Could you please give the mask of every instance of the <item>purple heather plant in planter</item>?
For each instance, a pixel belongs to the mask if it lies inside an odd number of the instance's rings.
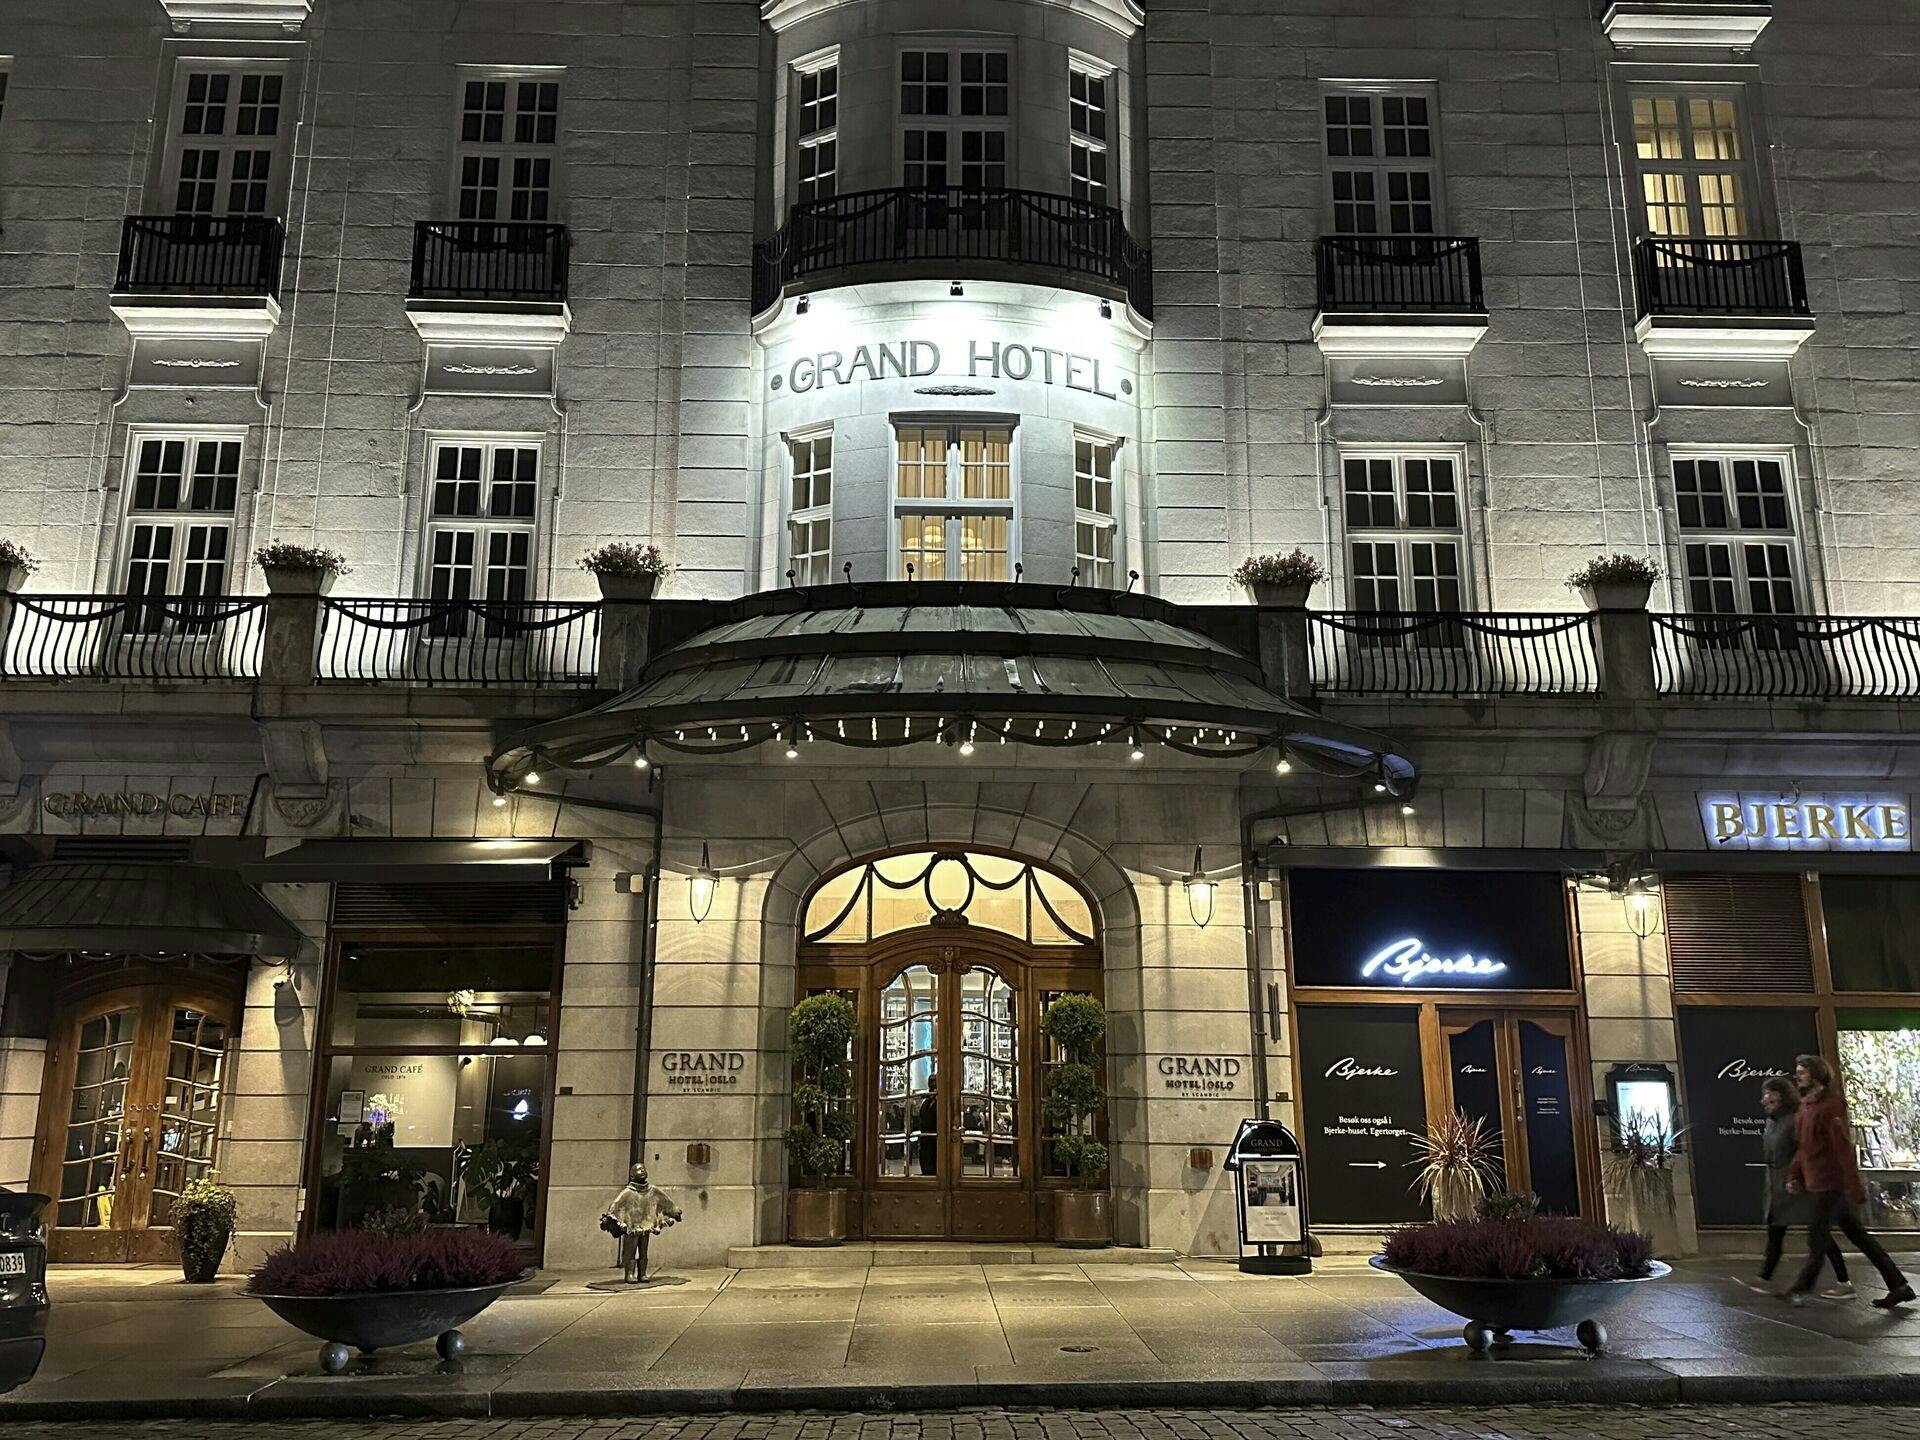
[[[1250,590],[1257,605],[1303,607],[1314,585],[1326,578],[1327,573],[1320,561],[1302,549],[1298,548],[1285,555],[1275,554],[1247,557],[1233,574],[1232,580]]]
[[[671,568],[657,544],[642,545],[631,542],[610,542],[586,553],[581,559],[580,566],[594,575],[598,581],[604,600],[650,600],[659,582]]]
[[[271,1253],[249,1278],[247,1290],[285,1321],[323,1340],[320,1362],[326,1373],[339,1373],[349,1361],[349,1346],[366,1354],[436,1336],[438,1353],[447,1361],[460,1358],[466,1343],[457,1326],[479,1314],[510,1285],[530,1274],[524,1253],[504,1236],[478,1229],[440,1228],[406,1234],[363,1231],[316,1235]]]
[[[1502,1207],[1496,1216],[1413,1225],[1392,1232],[1372,1265],[1400,1277],[1420,1295],[1468,1320],[1463,1335],[1471,1349],[1482,1352],[1514,1330],[1546,1330],[1574,1324],[1581,1346],[1596,1354],[1606,1345],[1606,1329],[1593,1317],[1625,1296],[1628,1286],[1668,1274],[1668,1267],[1652,1259],[1652,1243],[1648,1236],[1575,1217],[1525,1214],[1522,1207]]]

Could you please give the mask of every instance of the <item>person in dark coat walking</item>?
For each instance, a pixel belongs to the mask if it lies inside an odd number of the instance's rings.
[[[1778,1076],[1765,1080],[1760,1100],[1767,1116],[1761,1143],[1766,1168],[1765,1213],[1767,1232],[1765,1252],[1757,1280],[1738,1282],[1761,1295],[1775,1293],[1771,1281],[1783,1253],[1785,1239],[1791,1227],[1812,1224],[1813,1205],[1809,1195],[1789,1192],[1788,1174],[1797,1148],[1796,1115],[1800,1105],[1800,1093],[1791,1081]],[[1849,1300],[1855,1295],[1841,1250],[1830,1240],[1825,1257],[1833,1266],[1836,1284],[1820,1293],[1824,1299]]]
[[[1801,1055],[1796,1062],[1796,1079],[1804,1092],[1796,1118],[1797,1151],[1789,1165],[1788,1191],[1805,1192],[1813,1204],[1808,1258],[1793,1284],[1781,1297],[1797,1304],[1814,1285],[1836,1227],[1874,1264],[1888,1288],[1888,1294],[1872,1302],[1876,1307],[1890,1309],[1916,1299],[1912,1286],[1881,1245],[1865,1228],[1855,1208],[1865,1203],[1866,1195],[1858,1168],[1847,1111],[1828,1062],[1818,1055]]]

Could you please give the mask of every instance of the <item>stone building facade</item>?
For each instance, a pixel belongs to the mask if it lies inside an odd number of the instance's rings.
[[[1046,1242],[1067,1180],[1037,1101],[1056,1060],[1038,1024],[1062,992],[1102,999],[1111,1226],[1120,1243],[1215,1255],[1241,1244],[1226,1153],[1241,1119],[1264,1113],[1297,1131],[1322,1239],[1401,1220],[1408,1134],[1460,1108],[1501,1134],[1504,1178],[1566,1208],[1647,1219],[1606,1165],[1643,1101],[1696,1137],[1672,1161],[1674,1248],[1713,1243],[1754,1218],[1722,1198],[1752,1118],[1743,1090],[1795,1044],[1878,1057],[1920,985],[1898,918],[1911,913],[1917,557],[1906,487],[1920,437],[1914,117],[1920,23],[1897,5],[1705,0],[1272,0],[885,0],[104,0],[65,9],[0,2],[0,532],[40,563],[0,568],[0,1183],[50,1189],[62,1254],[137,1259],[159,1243],[169,1186],[213,1168],[241,1197],[241,1258],[395,1202],[512,1231],[552,1266],[612,1263],[596,1214],[635,1155],[689,1210],[658,1253],[711,1264],[787,1238],[794,1004],[833,989],[858,1007],[848,1191],[856,1238]],[[1908,1120],[1889,1112],[1872,1141],[1879,1223],[1912,1225]],[[1250,594],[1230,578],[1246,557],[1299,547],[1328,571],[1313,594]],[[673,569],[656,587],[596,581],[576,559],[619,540],[660,546]],[[1653,591],[1568,595],[1568,572],[1615,551],[1657,562]],[[270,542],[344,552],[330,590],[247,563]],[[1725,1056],[1729,1016],[1771,1049]]]

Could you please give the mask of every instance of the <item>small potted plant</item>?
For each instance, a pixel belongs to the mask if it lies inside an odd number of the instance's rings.
[[[1297,547],[1291,553],[1253,556],[1243,561],[1233,575],[1234,581],[1249,589],[1256,605],[1265,607],[1303,608],[1314,586],[1326,577],[1327,572],[1318,559]]]
[[[381,1234],[364,1231],[317,1234],[271,1253],[251,1275],[246,1290],[286,1322],[324,1341],[319,1363],[331,1375],[347,1367],[350,1346],[365,1354],[434,1337],[442,1359],[458,1359],[466,1347],[458,1326],[481,1312],[509,1286],[531,1274],[522,1251],[509,1238],[478,1228],[436,1228],[409,1234]]]
[[[284,542],[276,542],[258,547],[254,553],[254,562],[263,570],[270,594],[294,596],[319,596],[329,593],[337,577],[347,571],[347,557],[333,550]]]
[[[1673,1167],[1683,1131],[1671,1128],[1660,1116],[1637,1111],[1615,1120],[1613,1144],[1603,1165],[1609,1212],[1618,1216],[1623,1226],[1650,1235],[1655,1254],[1677,1255],[1680,1245]]]
[[[1476,1214],[1500,1175],[1497,1141],[1487,1133],[1482,1117],[1470,1117],[1462,1110],[1455,1110],[1429,1125],[1425,1135],[1412,1140],[1418,1154],[1411,1163],[1420,1167],[1415,1183],[1416,1193],[1430,1205],[1435,1220],[1468,1220]]]
[[[1662,576],[1661,568],[1654,560],[1630,554],[1618,553],[1592,559],[1568,575],[1566,583],[1581,594],[1589,608],[1595,610],[1646,610],[1650,598],[1652,587]]]
[[[580,565],[596,577],[604,600],[646,601],[652,598],[659,581],[670,569],[659,547],[653,544],[641,545],[630,542],[611,542],[588,552],[581,558]]]
[[[790,1055],[794,1069],[793,1122],[783,1138],[798,1183],[788,1192],[788,1235],[792,1244],[826,1246],[842,1244],[847,1234],[847,1190],[829,1185],[828,1180],[844,1173],[853,1126],[848,1103],[851,1090],[850,1047],[857,1023],[854,1007],[844,996],[827,993],[807,997],[793,1007],[788,1020]]]
[[[1473,1350],[1484,1351],[1514,1330],[1548,1330],[1574,1324],[1580,1344],[1592,1353],[1605,1346],[1607,1333],[1595,1316],[1620,1299],[1636,1283],[1668,1274],[1668,1267],[1653,1260],[1649,1237],[1576,1217],[1538,1214],[1533,1197],[1512,1197],[1471,1218],[1428,1222],[1394,1230],[1370,1264],[1405,1281],[1417,1294],[1466,1319],[1464,1338]]]
[[[1055,999],[1045,1010],[1040,1027],[1064,1059],[1048,1073],[1041,1109],[1042,1122],[1054,1133],[1052,1151],[1066,1174],[1069,1186],[1054,1191],[1054,1238],[1058,1244],[1092,1248],[1112,1243],[1111,1197],[1102,1183],[1108,1165],[1107,1147],[1096,1137],[1096,1121],[1106,1102],[1097,1067],[1099,1048],[1108,1022],[1101,1003],[1087,994],[1068,994]]]
[[[39,561],[23,546],[9,538],[0,537],[0,593],[18,593],[27,577],[39,570]]]
[[[208,1176],[188,1181],[170,1207],[174,1241],[180,1258],[186,1283],[203,1284],[214,1282],[234,1229],[236,1207],[233,1192]]]
[[[468,1193],[486,1213],[488,1229],[513,1239],[524,1229],[528,1206],[538,1188],[538,1153],[531,1141],[523,1138],[491,1138],[468,1151],[461,1172]]]

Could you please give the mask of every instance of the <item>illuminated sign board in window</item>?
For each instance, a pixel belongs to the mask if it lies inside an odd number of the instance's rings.
[[[1709,844],[1721,848],[1775,851],[1911,851],[1913,847],[1911,804],[1904,795],[1844,794],[1757,795],[1733,793],[1704,793],[1700,798],[1702,821]]]
[[[1440,990],[1565,989],[1571,984],[1566,882],[1555,872],[1373,867],[1342,870],[1303,868],[1288,871],[1288,905],[1295,984],[1301,987],[1404,991]]]

